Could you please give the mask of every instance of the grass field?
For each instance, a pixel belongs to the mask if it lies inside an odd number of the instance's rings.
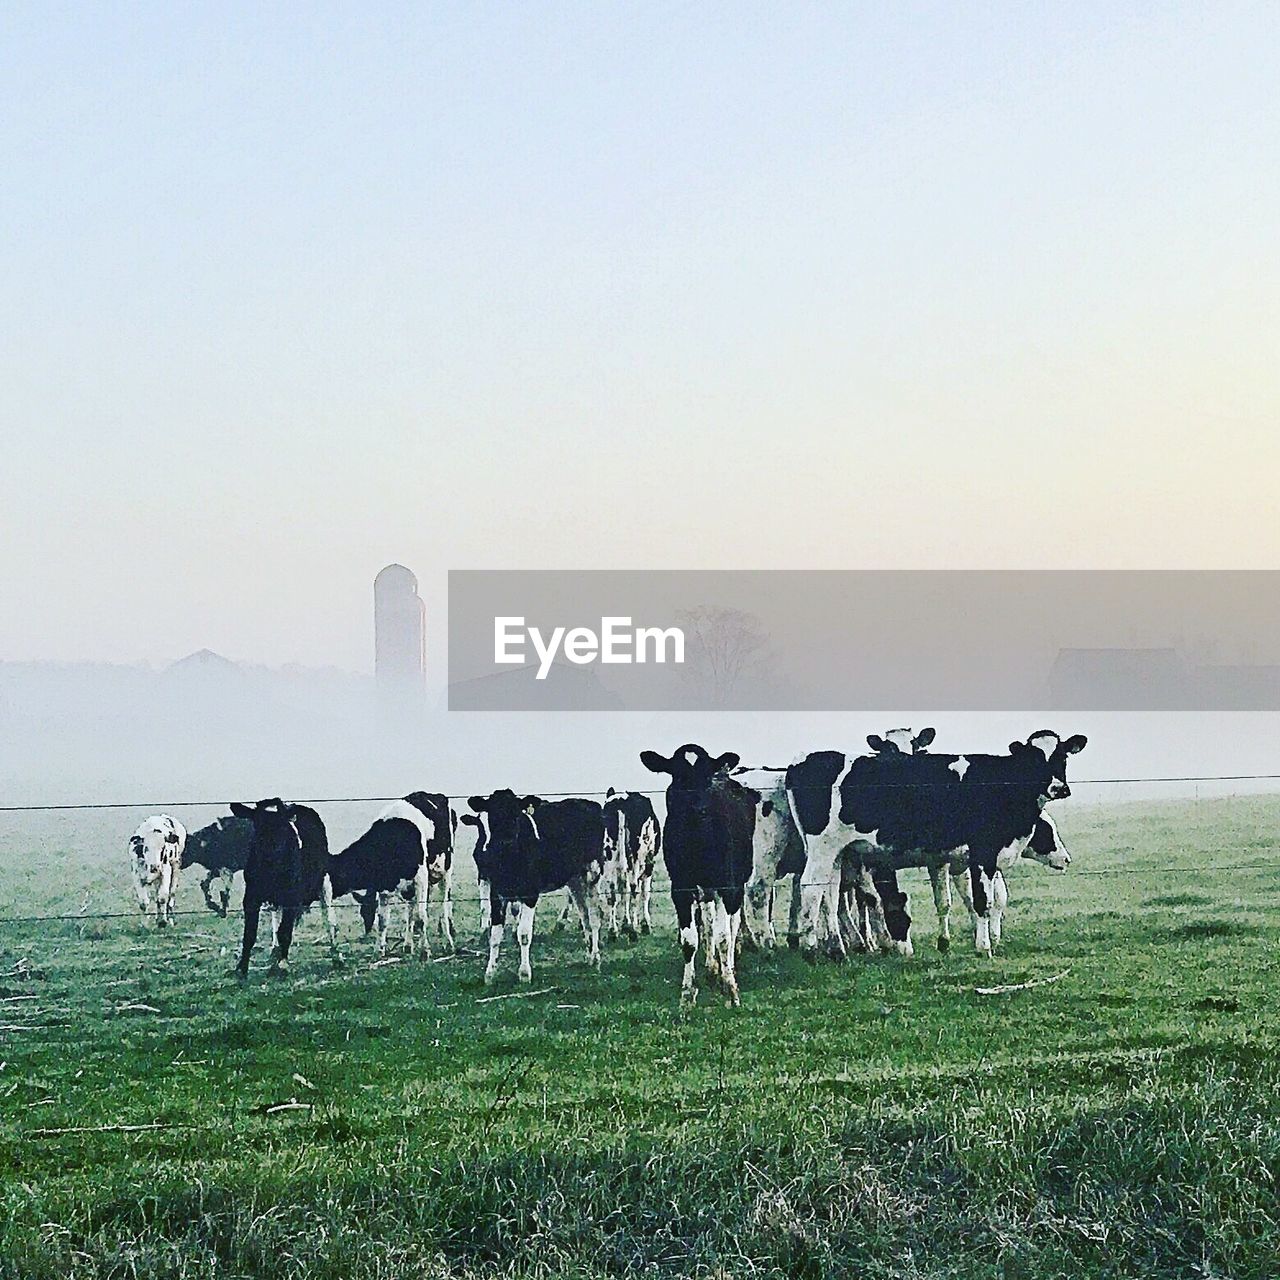
[[[478,1003],[516,990],[514,953],[486,992],[479,957],[378,966],[348,912],[345,967],[331,966],[316,914],[302,924],[289,977],[267,979],[264,955],[246,987],[229,976],[239,921],[193,913],[162,935],[132,919],[0,925],[0,1277],[225,1277],[644,1276],[949,1277],[1209,1276],[1258,1280],[1280,1274],[1280,796],[1059,810],[1076,864],[1062,877],[1029,865],[1012,879],[1004,952],[983,962],[961,947],[938,956],[926,881],[911,879],[918,956],[811,967],[788,950],[742,958],[743,1008],[730,1012],[706,992],[689,1017],[677,1016],[679,963],[666,900],[655,937],[607,948],[602,972],[587,970],[576,935],[548,936],[559,900],[541,909],[531,996]],[[141,813],[7,817],[0,825],[0,915],[129,908],[123,840]],[[363,827],[366,812],[328,811],[336,844]],[[975,987],[1055,976],[1062,980],[1002,996],[979,995]],[[473,942],[478,916],[467,881],[458,910],[463,942]],[[201,905],[189,877],[182,906]]]

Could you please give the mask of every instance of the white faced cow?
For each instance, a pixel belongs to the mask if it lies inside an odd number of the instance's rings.
[[[129,841],[131,874],[134,890],[140,911],[145,915],[150,911],[152,886],[156,892],[156,911],[157,927],[172,925],[179,877],[187,835],[184,826],[171,816],[162,814],[150,817],[139,826]]]

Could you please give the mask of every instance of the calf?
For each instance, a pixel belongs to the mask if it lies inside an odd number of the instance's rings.
[[[1083,734],[1064,740],[1051,731],[1040,731],[1024,742],[1011,743],[1007,756],[904,755],[898,751],[854,758],[837,751],[816,752],[795,763],[787,772],[788,798],[806,846],[807,867],[802,916],[803,945],[816,950],[816,927],[821,901],[838,894],[841,857],[857,858],[859,883],[879,921],[885,919],[875,881],[877,871],[967,856],[975,926],[975,949],[990,955],[992,894],[1002,858],[1016,857],[1032,838],[1045,803],[1071,794],[1065,778],[1069,759],[1087,744]],[[842,953],[843,941],[837,936],[834,943]]]
[[[256,941],[261,910],[266,905],[279,914],[273,951],[273,968],[285,969],[296,922],[317,900],[325,904],[331,946],[335,944],[336,934],[328,899],[327,877],[330,861],[327,837],[322,820],[313,809],[274,798],[253,804],[232,803],[232,815],[250,821],[252,829],[244,871],[244,937],[237,971],[242,979],[247,975],[250,956]]]
[[[454,944],[451,914],[452,847],[453,819],[446,796],[436,793],[415,792],[385,807],[366,833],[329,861],[327,904],[349,893],[358,894],[367,932],[377,920],[379,955],[385,955],[392,904],[397,897],[406,902],[404,948],[412,956],[417,935],[420,931],[425,955],[431,954],[426,925],[431,886],[442,886],[441,930],[451,948]]]
[[[1055,871],[1064,871],[1073,860],[1052,816],[1046,811],[1042,811],[1028,840],[1019,848],[1012,847],[1001,852],[991,887],[989,919],[990,946],[994,949],[1001,942],[1003,917],[1009,902],[1005,873],[1025,860],[1037,862]],[[974,910],[967,856],[962,856],[942,862],[931,861],[928,866],[940,923],[938,949],[946,953],[950,945],[951,882],[953,881],[969,912],[976,936],[979,918]]]
[[[139,826],[129,841],[130,861],[134,891],[141,912],[146,916],[151,906],[151,887],[156,888],[156,923],[161,929],[173,923],[179,875],[187,834],[182,824],[170,816],[161,814],[150,817]]]
[[[486,797],[472,796],[468,800],[479,833],[475,849],[476,870],[489,902],[489,957],[484,977],[487,985],[495,976],[509,903],[519,903],[517,934],[521,952],[518,980],[529,983],[532,975],[530,955],[535,909],[539,896],[566,887],[579,909],[587,939],[589,964],[599,967],[599,913],[597,889],[605,857],[603,808],[598,802],[576,798],[547,802],[536,796],[519,797],[505,788]]]
[[[647,796],[638,792],[617,793],[610,787],[604,806],[606,865],[600,884],[601,897],[610,915],[609,934],[616,938],[620,931],[634,938],[640,933],[649,934],[652,929],[650,906],[654,865],[661,846],[661,831],[653,804]]]
[[[667,811],[663,834],[663,858],[669,874],[684,962],[681,997],[682,1007],[696,1002],[695,969],[700,930],[694,918],[696,908],[703,925],[710,922],[706,967],[708,975],[718,980],[732,1006],[740,1003],[735,970],[735,953],[747,879],[751,873],[756,807],[761,795],[728,775],[740,759],[731,751],[713,759],[701,746],[686,743],[668,759],[652,751],[641,752],[641,761],[650,771],[670,776],[666,794]]]
[[[208,872],[200,883],[206,903],[210,909],[225,918],[228,912],[233,876],[244,869],[252,836],[252,823],[243,818],[228,815],[188,835],[181,861],[182,869],[198,864]],[[215,881],[219,881],[219,899],[215,900],[210,889]]]

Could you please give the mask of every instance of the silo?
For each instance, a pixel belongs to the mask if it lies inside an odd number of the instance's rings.
[[[418,583],[414,574],[401,564],[391,564],[380,571],[374,581],[375,663],[376,684],[385,702],[411,702],[422,698],[425,686],[425,606],[418,593]]]

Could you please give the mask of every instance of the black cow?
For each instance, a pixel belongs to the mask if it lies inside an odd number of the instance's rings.
[[[201,865],[207,873],[200,883],[207,906],[222,917],[227,917],[234,874],[244,871],[252,838],[253,824],[247,819],[228,815],[188,835],[181,863],[183,869],[193,865]],[[216,901],[211,890],[214,881],[220,881],[219,897]]]
[[[604,803],[606,868],[600,887],[602,900],[610,915],[609,934],[616,938],[620,931],[633,938],[640,932],[651,934],[652,924],[650,908],[653,872],[657,855],[661,848],[661,830],[654,807],[649,797],[639,792],[616,792],[611,788]]]
[[[739,763],[739,756],[731,751],[713,759],[699,744],[685,744],[668,759],[652,751],[641,752],[640,760],[648,770],[671,777],[666,793],[667,812],[663,832],[663,855],[670,879],[684,961],[681,1000],[683,1006],[696,1001],[695,966],[700,930],[707,933],[706,968],[709,976],[718,979],[731,1005],[740,1003],[735,971],[735,952],[744,899],[744,888],[752,869],[754,828],[759,794],[728,775]]]
[[[244,938],[237,970],[242,978],[247,975],[250,956],[256,941],[261,910],[264,905],[280,913],[273,956],[274,968],[285,968],[296,921],[314,903],[328,898],[327,877],[330,860],[326,830],[320,816],[312,809],[275,798],[252,804],[232,803],[232,815],[252,822],[252,833],[244,871]],[[337,939],[331,914],[326,904],[331,945]]]
[[[802,943],[809,952],[816,950],[819,907],[825,897],[839,911],[839,869],[842,856],[858,859],[860,887],[880,920],[885,918],[874,879],[878,868],[928,864],[930,860],[967,856],[975,922],[975,947],[980,953],[991,954],[990,911],[994,883],[1001,861],[1016,859],[1032,838],[1044,804],[1071,795],[1065,776],[1069,758],[1083,749],[1087,741],[1083,734],[1064,740],[1052,731],[1039,731],[1024,742],[1013,742],[1007,755],[906,755],[896,751],[852,758],[839,751],[815,752],[787,770],[787,791],[806,846],[806,881],[802,910]],[[838,930],[833,944],[843,952]]]
[[[452,845],[453,817],[446,797],[438,793],[415,792],[387,806],[374,821],[369,830],[329,861],[329,902],[350,893],[357,895],[367,933],[378,924],[378,953],[385,956],[392,903],[398,896],[406,905],[404,941],[406,951],[412,956],[419,934],[426,954],[431,954],[427,933],[427,915],[431,886],[442,886],[441,932],[451,948],[454,944],[451,914]]]
[[[604,861],[604,813],[599,802],[576,798],[547,802],[536,796],[519,797],[505,788],[485,797],[472,795],[468,802],[475,815],[463,816],[480,829],[474,854],[479,881],[486,885],[490,911],[489,959],[485,972],[486,985],[494,979],[509,904],[520,903],[517,935],[521,951],[519,978],[523,983],[531,980],[530,948],[533,934],[534,910],[541,895],[567,887],[582,916],[589,949],[589,964],[600,965],[598,884]]]

